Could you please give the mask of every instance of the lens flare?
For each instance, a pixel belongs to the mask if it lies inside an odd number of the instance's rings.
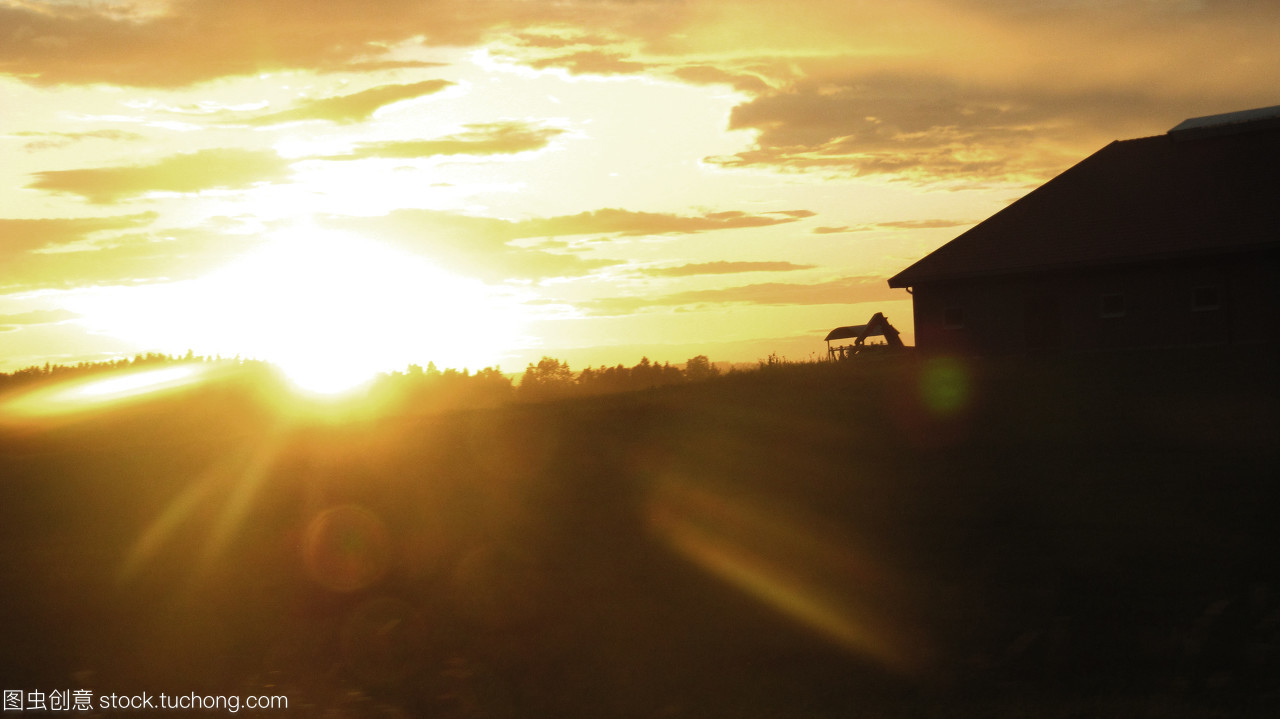
[[[309,523],[304,542],[304,563],[311,578],[322,586],[337,592],[353,592],[368,587],[380,579],[388,568],[390,561],[390,543],[385,527],[377,515],[365,508],[353,505],[345,505],[324,510]]]
[[[937,357],[927,361],[921,374],[919,390],[924,403],[935,415],[944,416],[955,414],[967,405],[970,397],[970,376],[965,366],[956,359],[948,357]]]
[[[213,566],[241,529],[255,498],[269,478],[270,466],[279,449],[278,434],[270,431],[249,451],[230,453],[189,481],[180,493],[143,530],[124,559],[118,577],[122,582],[134,579],[186,528],[192,525],[200,515],[214,509],[213,522],[203,543],[203,550],[187,560],[196,576]]]
[[[650,528],[680,554],[713,575],[845,647],[870,656],[895,669],[910,672],[920,660],[917,647],[884,607],[895,587],[882,569],[842,541],[817,532],[814,522],[801,517],[787,518],[774,503],[755,502],[687,482],[669,480],[659,483],[649,508]]]

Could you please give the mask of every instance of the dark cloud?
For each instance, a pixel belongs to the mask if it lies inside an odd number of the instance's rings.
[[[153,222],[156,216],[153,212],[129,215],[108,217],[72,218],[0,219],[0,259],[10,263],[17,256],[32,250],[54,248],[86,240],[96,233],[137,228]]]
[[[1257,90],[1251,100],[1225,91],[1221,97],[1169,98],[1143,85],[1120,89],[1044,85],[1033,87],[1002,81],[963,80],[941,71],[885,72],[832,76],[825,65],[811,69],[813,75],[739,105],[732,111],[729,129],[758,131],[754,146],[735,155],[709,158],[711,162],[729,167],[765,167],[793,171],[818,171],[859,176],[883,176],[920,182],[955,181],[1037,181],[1053,175],[1110,140],[1152,133],[1152,117],[1159,132],[1185,117],[1237,108],[1233,104],[1275,104]]]
[[[455,84],[446,80],[435,79],[415,83],[383,85],[347,95],[301,101],[295,107],[279,112],[255,117],[249,120],[248,124],[260,126],[313,120],[347,124],[367,120],[378,110],[388,105],[437,93]]]
[[[769,166],[788,169],[829,169],[857,175],[895,175],[921,179],[964,176],[999,177],[1030,171],[1044,171],[1041,157],[1030,158],[1021,150],[1040,138],[1029,129],[1047,120],[1044,111],[1027,105],[1023,99],[965,87],[945,77],[875,75],[834,81],[808,81],[737,106],[731,114],[730,128],[759,130],[755,148],[714,161],[727,166]]]
[[[716,261],[703,263],[692,263],[671,267],[642,268],[639,272],[646,275],[664,277],[679,277],[700,275],[730,274],[756,272],[782,272],[812,269],[815,265],[801,265],[783,261]]]
[[[625,297],[605,298],[580,304],[592,314],[607,315],[627,314],[650,308],[736,304],[767,305],[804,305],[845,304],[902,299],[902,293],[888,288],[884,277],[855,276],[814,284],[782,283],[765,283],[717,289],[687,291],[654,297]]]
[[[141,165],[50,171],[34,173],[35,180],[27,185],[31,188],[78,195],[93,203],[106,204],[156,191],[191,193],[212,189],[242,189],[261,182],[281,181],[289,177],[289,162],[272,152],[231,149],[209,149],[193,153],[173,155],[149,165]]]
[[[467,125],[468,129],[463,132],[432,140],[391,141],[359,144],[350,154],[323,156],[326,160],[351,160],[371,158],[389,158],[402,159],[457,155],[481,155],[514,154],[546,148],[552,138],[564,133],[563,129],[539,127],[520,122],[497,122]]]

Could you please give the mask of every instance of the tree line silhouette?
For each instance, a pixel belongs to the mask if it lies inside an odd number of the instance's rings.
[[[631,368],[624,365],[589,367],[575,373],[566,361],[544,356],[536,363],[529,363],[518,382],[498,367],[486,367],[474,372],[468,369],[439,368],[430,361],[426,366],[411,364],[405,370],[378,374],[369,386],[368,393],[383,400],[426,409],[450,409],[494,406],[514,401],[532,402],[563,398],[628,392],[709,380],[720,376],[722,371],[703,354],[688,359],[683,367],[664,362],[660,364],[644,357]],[[189,350],[184,356],[152,352],[140,353],[131,358],[69,364],[34,365],[0,375],[0,392],[38,383],[77,379],[126,370],[184,363],[216,364],[260,370],[273,368],[268,362],[237,357],[200,356]]]
[[[537,363],[529,363],[517,382],[497,367],[487,367],[474,373],[467,370],[439,369],[431,362],[426,367],[411,365],[403,372],[393,372],[379,377],[372,391],[385,394],[388,399],[405,402],[410,406],[428,409],[444,409],[494,406],[511,402],[536,402],[565,398],[627,392],[708,380],[720,376],[720,371],[704,354],[688,359],[683,368],[666,363],[658,364],[644,357],[632,368],[624,365],[589,367],[575,373],[567,362],[544,355]]]
[[[629,368],[621,364],[614,366],[587,367],[575,375],[568,364],[554,358],[544,357],[536,364],[530,363],[523,374],[518,390],[520,399],[537,400],[573,396],[593,395],[633,391],[707,380],[721,375],[719,370],[704,354],[688,359],[683,369],[667,363],[658,364],[644,357],[634,366]]]
[[[0,373],[0,391],[36,383],[67,380],[131,369],[185,363],[267,366],[265,362],[237,357],[229,358],[195,355],[193,351],[189,351],[184,355],[171,355],[154,352],[139,353],[134,356],[110,360],[82,361],[72,364],[55,364],[48,362],[42,365],[32,365],[7,373]]]

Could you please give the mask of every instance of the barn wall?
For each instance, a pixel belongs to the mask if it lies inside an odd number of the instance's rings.
[[[1277,317],[1279,266],[1275,252],[1174,263],[1098,269],[1068,273],[1041,274],[925,284],[913,289],[916,343],[920,349],[977,354],[1103,350],[1128,348],[1242,344],[1280,341],[1280,321]]]

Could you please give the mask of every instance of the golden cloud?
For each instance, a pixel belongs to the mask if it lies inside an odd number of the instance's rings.
[[[599,75],[615,75],[640,73],[650,69],[655,65],[628,59],[627,53],[601,50],[588,50],[534,60],[526,60],[525,64],[535,69],[562,68],[576,75],[590,74]]]
[[[428,210],[398,210],[381,217],[331,217],[324,220],[328,225],[378,238],[432,259],[456,271],[491,280],[516,278],[535,279],[562,276],[581,276],[599,268],[621,264],[616,260],[582,257],[571,250],[552,252],[546,242],[541,249],[512,245],[515,240],[593,235],[620,237],[672,234],[690,234],[718,230],[768,226],[794,222],[812,213],[802,210],[755,215],[735,211],[688,215],[631,211],[611,208],[570,215],[522,220],[507,220]]]
[[[448,63],[406,60],[371,60],[348,62],[338,67],[326,68],[324,69],[331,72],[365,73],[378,72],[390,70],[403,70],[408,69],[413,70],[445,67]]]
[[[713,212],[700,215],[681,215],[666,213],[639,212],[613,208],[608,208],[572,215],[527,220],[512,224],[514,230],[520,233],[517,237],[544,237],[601,234],[620,236],[634,236],[672,234],[689,234],[717,230],[762,227],[790,223],[813,215],[809,210],[798,210],[756,214],[734,211]]]
[[[389,55],[389,48],[406,43],[459,47],[478,44],[488,38],[529,29],[528,43],[564,32],[583,37],[594,27],[621,36],[659,36],[675,23],[673,8],[586,0],[553,3],[518,0],[380,0],[372,6],[367,0],[272,0],[186,0],[166,4],[160,13],[122,13],[117,4],[24,4],[0,6],[0,71],[35,85],[107,83],[135,87],[182,87],[222,77],[255,75],[280,70],[301,69],[326,72],[397,68],[404,62]]]
[[[257,238],[241,234],[227,234],[207,226],[112,236],[74,251],[28,252],[10,258],[0,266],[0,287],[5,292],[26,291],[42,288],[62,288],[189,279],[197,277],[243,252],[257,242]]]
[[[331,222],[343,225],[354,225],[384,233],[388,236],[409,239],[426,233],[450,235],[465,238],[467,242],[504,243],[519,239],[592,235],[624,237],[671,234],[691,234],[709,231],[771,226],[790,223],[812,215],[810,211],[802,210],[755,214],[738,211],[711,212],[700,215],[630,211],[616,208],[606,208],[577,214],[520,220],[507,220],[427,210],[398,210],[384,217],[366,218],[330,218]]]
[[[1136,3],[981,0],[910,0],[889,4],[843,3],[815,0],[780,3],[757,0],[636,1],[418,0],[325,0],[176,0],[162,4],[10,2],[0,8],[0,72],[40,85],[110,83],[129,86],[178,87],[227,76],[246,76],[286,69],[367,71],[405,66],[389,49],[405,44],[465,47],[501,37],[523,48],[550,50],[583,47],[587,50],[535,60],[584,72],[633,72],[655,60],[729,71],[745,50],[778,66],[820,58],[829,65],[825,72],[804,71],[804,78],[827,78],[839,72],[947,73],[958,78],[1025,88],[1041,86],[1159,89],[1168,96],[1185,88],[1187,97],[1274,85],[1280,6],[1264,1],[1210,2],[1187,0]],[[642,49],[644,61],[608,49],[610,45]]]
[[[754,73],[733,71],[709,64],[681,65],[670,70],[670,74],[678,79],[691,84],[704,85],[724,84],[732,87],[742,92],[754,95],[762,94],[770,90],[770,85],[759,75]]]
[[[290,109],[253,118],[248,124],[260,126],[302,121],[316,120],[347,124],[368,120],[377,110],[392,104],[437,93],[455,84],[446,80],[434,79],[415,83],[384,85],[343,96],[307,100]]]
[[[811,231],[815,234],[829,234],[882,231],[930,229],[938,229],[958,227],[971,225],[976,222],[972,220],[926,219],[924,220],[914,220],[892,221],[856,225],[852,226],[822,226],[816,227]]]
[[[833,175],[877,176],[921,183],[1023,183],[1043,181],[1111,140],[1163,131],[1185,117],[1275,104],[1274,89],[1280,81],[1280,45],[1269,40],[1280,28],[1280,5],[1269,3],[1005,3],[1000,0],[910,1],[897,5],[824,4],[802,0],[783,9],[754,4],[731,13],[727,5],[704,7],[703,23],[723,29],[688,39],[722,58],[675,74],[691,82],[729,82],[743,59],[729,55],[728,37],[761,37],[754,50],[772,70],[754,74],[768,85],[737,86],[756,97],[734,109],[729,128],[756,132],[754,148],[709,160],[726,167],[763,168]],[[792,57],[786,73],[767,60]]]
[[[427,42],[461,45],[477,42],[491,26],[532,13],[527,3],[496,0],[480,3],[455,0],[427,3],[410,0],[382,0],[372,7],[362,0],[327,0],[323,4],[304,0],[189,0],[167,4],[164,12],[144,17],[122,16],[102,4],[10,5],[0,8],[0,70],[36,85],[108,83],[127,86],[178,87],[227,76],[243,76],[284,69],[336,70],[367,67],[370,62],[386,61],[378,49],[420,36]]]
[[[566,132],[558,128],[535,127],[523,122],[495,122],[472,124],[463,132],[432,140],[390,141],[360,144],[353,152],[341,155],[322,156],[328,160],[351,160],[373,158],[411,159],[438,156],[516,154],[545,148],[553,138]]]
[[[92,203],[106,204],[156,191],[190,193],[213,189],[242,189],[258,183],[285,180],[289,175],[289,163],[274,152],[221,148],[170,156],[150,165],[141,165],[34,172],[35,180],[27,185],[31,188],[78,195]]]
[[[1059,168],[1067,159],[1026,152],[1045,138],[1029,129],[1050,119],[1047,113],[1021,99],[964,87],[945,77],[875,75],[834,80],[806,81],[782,91],[773,92],[733,108],[729,128],[758,130],[755,148],[727,157],[712,159],[722,165],[834,170],[856,175],[892,175],[921,180],[960,177],[1004,179],[1027,174],[1046,173]]]
[[[100,139],[112,141],[138,141],[144,139],[144,136],[133,132],[118,130],[98,130],[81,132],[53,132],[29,131],[13,133],[15,136],[41,138],[26,142],[23,147],[29,152],[42,150],[62,148],[81,141],[93,139]]]
[[[525,47],[560,49],[575,46],[604,46],[617,43],[618,38],[612,38],[594,34],[585,34],[572,28],[548,28],[535,32],[518,32],[513,35],[513,39],[516,44]]]
[[[4,238],[0,246],[0,259],[10,262],[15,256],[43,248],[53,248],[86,240],[95,233],[135,228],[151,223],[156,217],[155,213],[142,213],[129,215],[106,217],[74,218],[0,219],[0,237]]]
[[[731,304],[774,305],[803,305],[848,304],[902,299],[903,292],[889,289],[884,278],[869,276],[855,276],[813,284],[789,283],[764,283],[725,288],[686,291],[654,297],[624,297],[604,298],[580,304],[590,313],[602,315],[628,314],[639,310],[651,308]]]
[[[0,315],[0,326],[51,324],[62,322],[81,316],[66,309],[55,309],[53,310],[38,310],[21,313]]]
[[[784,261],[712,261],[714,262],[692,263],[670,267],[652,267],[639,270],[640,274],[662,277],[680,277],[700,275],[710,275],[758,272],[782,272],[812,269],[815,265],[801,265]]]
[[[512,229],[515,223],[498,219],[424,210],[399,210],[381,217],[330,217],[325,224],[388,242],[413,253],[427,257],[435,264],[459,274],[495,282],[510,279],[538,280],[553,277],[583,276],[596,269],[620,263],[614,260],[585,258],[570,252],[553,252],[508,244],[522,234]]]

